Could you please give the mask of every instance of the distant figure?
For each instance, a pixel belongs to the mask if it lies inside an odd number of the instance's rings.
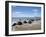
[[[24,23],[27,23],[27,21],[24,21]]]

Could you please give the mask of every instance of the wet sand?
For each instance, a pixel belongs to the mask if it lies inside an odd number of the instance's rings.
[[[19,31],[30,30],[40,30],[41,28],[41,21],[39,20],[40,21],[35,21],[30,24],[28,23],[24,23],[21,25],[17,25],[13,27],[12,28],[13,31]]]

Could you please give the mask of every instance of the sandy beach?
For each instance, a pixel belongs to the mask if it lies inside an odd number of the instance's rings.
[[[24,23],[21,25],[17,25],[13,27],[12,28],[13,31],[18,31],[29,30],[40,30],[41,28],[41,21],[39,19],[38,21],[34,21],[30,24],[28,23]]]

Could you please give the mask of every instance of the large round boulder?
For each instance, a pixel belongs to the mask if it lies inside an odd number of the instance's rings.
[[[32,23],[29,19],[28,23],[31,24]]]
[[[18,22],[17,25],[22,25],[22,22]]]
[[[24,21],[24,23],[27,23],[27,21]]]

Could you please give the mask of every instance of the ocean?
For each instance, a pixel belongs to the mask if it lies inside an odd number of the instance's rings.
[[[15,23],[19,21],[23,22],[24,21],[28,21],[32,19],[36,21],[37,20],[42,18],[40,17],[12,17],[12,23]]]

